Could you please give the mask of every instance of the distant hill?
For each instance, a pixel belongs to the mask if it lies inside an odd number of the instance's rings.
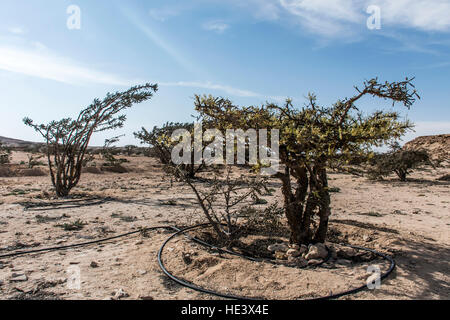
[[[0,142],[9,147],[14,149],[18,149],[20,150],[24,149],[28,149],[43,145],[46,143],[34,142],[26,141],[18,139],[11,138],[0,136]],[[99,146],[89,146],[88,149],[94,150],[103,148]],[[124,148],[122,147],[116,147],[121,150]]]
[[[27,141],[16,139],[4,137],[0,136],[0,142],[9,147],[16,148],[22,148],[26,147],[33,146],[41,145],[43,143],[39,143]]]
[[[433,161],[444,162],[450,163],[450,134],[441,134],[443,135],[425,136],[418,137],[411,141],[406,143],[403,147],[404,150],[424,150],[428,152],[430,156]],[[15,148],[24,148],[35,147],[44,143],[40,143],[27,141],[11,138],[4,137],[0,136],[0,142],[10,147]],[[98,149],[102,147],[95,147],[93,146],[88,149]]]
[[[450,163],[450,134],[441,134],[443,135],[425,136],[417,137],[417,138],[409,142],[404,145],[403,149],[408,150],[424,150],[428,152],[430,156],[433,161],[444,162]]]

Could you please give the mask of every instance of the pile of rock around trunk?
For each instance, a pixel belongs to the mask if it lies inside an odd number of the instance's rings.
[[[298,265],[296,266],[303,267],[309,265],[315,265],[320,263],[328,257],[328,251],[325,245],[321,243],[316,244],[307,246],[305,245],[289,245],[282,243],[276,243],[268,246],[268,250],[273,253],[275,259],[280,260],[286,260],[293,265]]]

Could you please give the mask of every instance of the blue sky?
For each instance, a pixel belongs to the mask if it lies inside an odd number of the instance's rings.
[[[280,102],[287,97],[293,98],[296,105],[302,106],[307,92],[316,92],[321,104],[327,105],[353,94],[353,86],[377,75],[382,80],[395,81],[414,76],[422,98],[409,112],[399,105],[404,115],[417,124],[417,132],[408,135],[405,139],[426,134],[450,133],[450,0],[256,0],[240,1],[197,0],[187,1],[157,0],[145,1],[93,0],[2,0],[0,4],[0,135],[34,141],[41,141],[38,135],[22,124],[22,118],[28,116],[40,123],[69,116],[74,117],[96,97],[102,98],[108,91],[123,90],[132,85],[147,82],[158,83],[161,89],[152,100],[126,111],[128,119],[125,128],[93,137],[91,145],[102,145],[105,138],[125,134],[120,144],[137,144],[132,133],[142,126],[151,127],[167,121],[187,121],[192,119],[194,94],[210,94],[227,97],[240,105],[260,104],[266,101]],[[74,4],[81,9],[80,29],[67,29],[67,7]],[[381,8],[381,29],[370,30],[367,26],[369,4]],[[366,99],[359,106],[366,112],[383,107],[389,109],[390,105],[382,101]]]

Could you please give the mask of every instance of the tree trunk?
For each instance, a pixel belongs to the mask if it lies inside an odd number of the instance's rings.
[[[296,201],[291,188],[290,173],[290,169],[286,166],[284,174],[279,174],[282,184],[282,192],[284,199],[284,205],[285,213],[291,233],[290,240],[291,243],[297,243],[300,238],[301,231],[302,213],[302,209]]]
[[[398,176],[402,182],[406,182],[407,181],[406,176],[407,178],[407,170],[402,169],[398,169],[396,172]]]
[[[58,197],[63,198],[67,197],[69,195],[70,191],[70,189],[63,187],[58,187],[60,188],[56,188],[56,193]]]
[[[320,183],[320,189],[319,210],[319,216],[320,220],[319,225],[314,237],[314,242],[319,243],[317,242],[324,243],[327,236],[329,217],[331,214],[330,204],[331,202],[330,194],[328,190],[328,186],[327,173],[325,168],[323,168],[318,170],[318,179]]]

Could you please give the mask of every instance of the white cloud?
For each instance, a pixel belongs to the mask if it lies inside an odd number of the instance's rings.
[[[77,62],[59,56],[50,52],[44,45],[37,43],[37,48],[25,50],[25,49],[9,47],[0,47],[0,70],[11,72],[53,81],[76,85],[95,84],[101,84],[119,86],[129,86],[144,82],[145,81],[137,79],[133,80],[126,79],[120,76],[95,70],[87,66],[84,66]],[[225,85],[221,85],[208,82],[182,81],[178,82],[160,82],[156,81],[159,85],[164,86],[197,88],[220,91],[232,96],[243,97],[266,98],[262,94]],[[284,100],[279,97],[267,97],[273,100]]]
[[[267,19],[284,21],[290,19],[312,33],[327,37],[345,37],[352,36],[359,30],[365,29],[366,21],[369,16],[366,11],[370,5],[378,5],[381,9],[382,28],[397,27],[414,29],[426,32],[431,31],[450,32],[450,0],[444,0],[329,0],[251,0],[252,12],[272,12],[272,16],[268,14]]]
[[[8,28],[8,31],[11,33],[18,35],[24,34],[26,32],[24,28],[20,27],[15,26],[17,27],[12,27]]]
[[[83,66],[73,61],[48,52],[42,44],[36,43],[39,49],[29,50],[11,47],[0,47],[0,70],[2,70],[55,81],[72,84],[85,84],[92,83],[114,85],[127,86],[135,83],[133,81],[127,80],[115,75],[95,70],[87,66]]]
[[[395,25],[412,28],[425,31],[439,31],[446,32],[450,31],[450,1],[446,0],[397,0],[393,1],[389,0],[372,0],[373,4],[379,5],[382,10],[382,19],[389,25]]]
[[[362,12],[360,6],[356,6],[351,1],[345,0],[280,0],[280,4],[286,12],[296,17],[298,22],[311,32],[317,34],[329,37],[342,36],[349,36],[352,32],[352,25],[364,21]]]
[[[227,23],[220,21],[211,21],[203,24],[203,28],[210,31],[214,31],[218,33],[222,33],[226,31],[230,27]]]

